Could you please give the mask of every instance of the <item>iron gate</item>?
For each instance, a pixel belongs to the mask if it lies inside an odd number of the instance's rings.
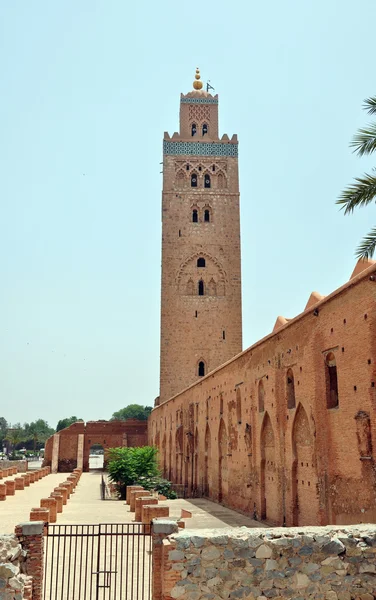
[[[55,525],[48,525],[45,540],[44,589],[44,600],[151,600],[152,543],[150,526],[137,523],[133,524]]]

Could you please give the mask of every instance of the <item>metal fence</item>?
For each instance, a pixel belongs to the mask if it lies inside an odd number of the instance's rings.
[[[151,577],[152,555],[151,525],[133,524],[58,525],[48,525],[45,541],[44,591],[43,600],[151,600]]]

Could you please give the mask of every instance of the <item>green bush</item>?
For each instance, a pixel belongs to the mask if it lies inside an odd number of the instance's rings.
[[[127,447],[113,448],[108,451],[109,460],[108,464],[109,478],[116,486],[119,494],[121,498],[125,498],[127,485],[132,485],[142,477],[146,478],[159,476],[160,474],[157,463],[157,456],[158,450],[154,447],[145,446],[137,448]]]
[[[146,490],[155,491],[165,496],[169,499],[175,499],[178,497],[175,491],[172,490],[172,486],[171,482],[159,476],[154,477],[141,477],[134,483],[137,485],[142,485]]]

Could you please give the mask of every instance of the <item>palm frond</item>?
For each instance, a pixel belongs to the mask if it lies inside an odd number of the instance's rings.
[[[364,237],[362,241],[356,250],[356,258],[368,259],[372,257],[375,251],[376,245],[376,228],[373,228],[368,235]]]
[[[355,152],[360,156],[373,153],[376,149],[376,123],[370,123],[366,129],[359,129],[350,144],[350,147],[353,147]]]
[[[376,114],[376,97],[369,97],[371,98],[367,98],[364,102],[363,108],[370,114]]]
[[[376,176],[366,174],[361,178],[355,178],[355,182],[346,188],[341,194],[336,203],[337,204],[341,205],[344,210],[344,214],[349,214],[353,212],[356,207],[366,206],[376,199]]]

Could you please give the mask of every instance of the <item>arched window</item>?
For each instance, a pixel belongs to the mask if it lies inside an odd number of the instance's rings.
[[[325,364],[326,374],[326,401],[328,409],[336,408],[339,406],[338,389],[338,380],[336,362],[334,354],[330,351],[326,356]]]
[[[198,365],[198,376],[201,377],[205,376],[205,363],[202,361],[200,361]]]
[[[202,134],[203,136],[207,134],[208,132],[208,126],[205,122],[202,127]]]
[[[192,214],[192,222],[197,223],[198,221],[198,213],[197,209],[193,209]]]
[[[205,174],[204,179],[204,187],[206,188],[210,188],[211,186],[210,176],[209,174]]]
[[[204,214],[204,222],[210,222],[210,211],[209,209],[205,209]]]
[[[288,369],[286,378],[287,394],[287,405],[288,409],[290,409],[295,408],[296,404],[295,396],[295,392],[294,377],[292,369]]]
[[[265,405],[265,394],[264,385],[262,380],[259,381],[258,390],[258,406],[259,412],[264,412],[265,408],[264,403]]]
[[[205,258],[201,257],[199,259],[198,257],[197,263],[197,267],[205,267],[206,265],[206,263]]]
[[[197,175],[196,173],[192,173],[191,176],[191,187],[197,187]]]
[[[196,135],[197,131],[197,127],[195,123],[192,123],[191,130],[191,135],[194,136]]]
[[[203,296],[204,294],[204,284],[203,280],[200,280],[198,283],[198,294],[199,296]]]
[[[186,166],[186,167],[187,172],[190,168],[190,166],[188,163]]]

